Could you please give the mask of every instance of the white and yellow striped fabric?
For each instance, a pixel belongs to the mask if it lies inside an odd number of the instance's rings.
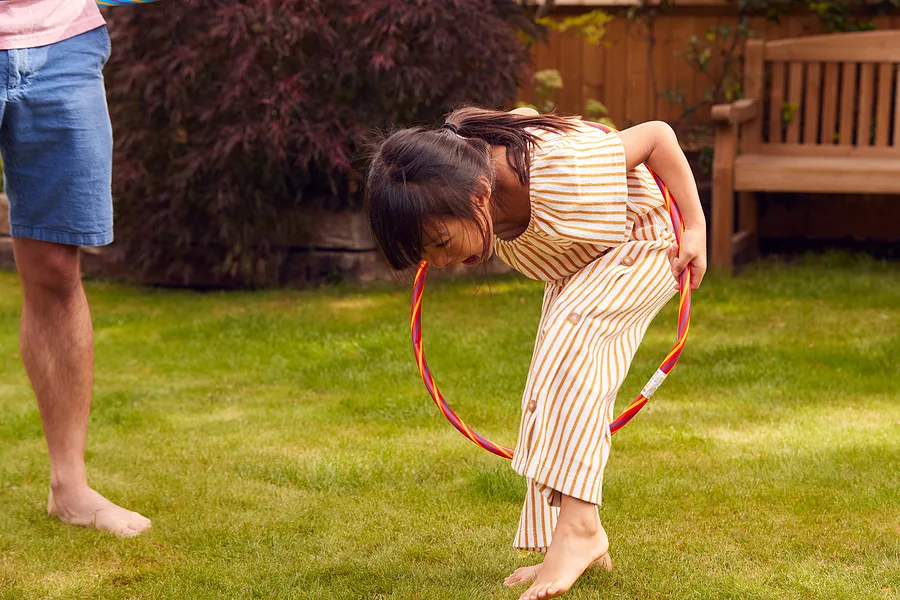
[[[545,551],[550,544],[562,493],[600,505],[603,470],[609,457],[615,397],[646,330],[655,315],[676,292],[666,253],[675,240],[663,197],[647,167],[641,166],[627,173],[623,146],[618,136],[582,123],[576,131],[565,134],[539,133],[543,141],[532,157],[530,192],[532,218],[525,232],[511,241],[495,240],[496,254],[513,268],[546,284],[540,324],[522,404],[523,414],[512,467],[527,479],[527,493],[514,546],[519,549]]]

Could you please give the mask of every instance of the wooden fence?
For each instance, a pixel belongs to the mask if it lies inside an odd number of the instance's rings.
[[[683,108],[665,98],[666,90],[680,89],[688,102],[694,103],[701,99],[710,87],[710,79],[689,63],[684,56],[691,35],[703,41],[710,27],[737,24],[737,13],[732,0],[690,0],[668,8],[655,21],[652,44],[647,27],[627,19],[623,8],[612,0],[605,3],[574,0],[557,0],[560,5],[555,14],[566,15],[601,8],[616,17],[608,24],[603,46],[590,45],[573,29],[564,33],[552,32],[548,43],[536,44],[533,51],[534,69],[559,69],[565,87],[553,97],[561,112],[584,114],[587,99],[593,98],[605,104],[618,127],[655,119],[674,121],[682,114]],[[784,15],[777,24],[761,18],[751,18],[750,27],[758,38],[775,39],[822,33],[826,30],[819,18],[807,12]],[[900,28],[900,10],[894,15],[874,18],[878,29]],[[533,90],[530,86],[522,91],[523,100],[534,100]],[[714,55],[710,69],[715,72],[719,68]],[[707,112],[696,115],[701,119],[709,117]]]

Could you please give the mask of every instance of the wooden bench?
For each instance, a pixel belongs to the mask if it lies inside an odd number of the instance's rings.
[[[900,30],[814,36],[774,41],[750,40],[745,50],[744,99],[731,104],[714,106],[712,114],[716,127],[711,213],[711,264],[716,267],[732,268],[736,255],[755,255],[757,247],[757,206],[754,192],[886,194],[900,193],[900,75]]]

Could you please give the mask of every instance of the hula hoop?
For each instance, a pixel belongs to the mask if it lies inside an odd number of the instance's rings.
[[[152,3],[158,0],[95,0],[95,3],[100,6],[121,6],[128,5],[145,4]]]
[[[419,265],[412,291],[411,326],[411,337],[416,363],[425,386],[440,411],[454,427],[468,439],[485,450],[503,458],[512,459],[513,450],[494,443],[472,429],[452,410],[440,391],[425,358],[422,336],[421,316],[425,283],[428,266],[427,261],[422,261]],[[610,425],[610,433],[614,434],[633,419],[636,414],[644,407],[677,363],[686,342],[690,324],[691,291],[690,286],[690,267],[686,267],[681,274],[677,334],[676,342],[656,372],[631,404]],[[680,253],[682,235],[684,227],[680,212],[668,189],[656,173],[651,172],[664,198],[673,226]],[[609,131],[606,127],[591,123],[595,127]]]

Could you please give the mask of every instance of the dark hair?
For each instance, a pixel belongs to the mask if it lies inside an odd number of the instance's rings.
[[[378,248],[390,266],[399,271],[419,263],[424,250],[423,227],[430,219],[457,218],[477,224],[484,234],[484,225],[471,198],[477,193],[480,180],[484,176],[494,186],[491,146],[505,146],[508,161],[522,185],[528,185],[531,153],[539,143],[538,136],[527,129],[537,129],[562,133],[575,128],[571,121],[556,115],[525,115],[468,107],[452,112],[440,129],[411,128],[396,131],[381,143],[372,159],[367,177],[365,207],[370,228]],[[486,250],[491,240],[485,239]]]

